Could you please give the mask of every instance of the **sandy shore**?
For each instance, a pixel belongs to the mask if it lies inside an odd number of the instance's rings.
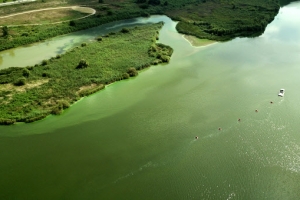
[[[183,38],[188,41],[191,45],[191,46],[198,47],[203,47],[208,46],[214,44],[218,43],[217,42],[212,40],[202,39],[200,39],[194,36],[188,35],[183,35]]]

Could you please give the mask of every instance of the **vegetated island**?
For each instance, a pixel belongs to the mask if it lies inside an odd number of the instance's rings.
[[[174,50],[170,47],[156,42],[160,28],[164,25],[161,23],[139,26],[131,29],[123,28],[119,33],[112,32],[106,35],[97,37],[94,42],[84,43],[79,46],[74,48],[63,54],[44,61],[41,64],[24,68],[18,67],[7,68],[0,71],[0,124],[5,125],[13,124],[16,122],[32,122],[46,117],[51,114],[59,114],[73,103],[83,97],[105,88],[106,85],[116,81],[129,78],[137,75],[139,70],[161,63],[168,63]]]
[[[76,20],[69,19],[69,21],[58,24],[50,24],[26,26],[9,26],[12,24],[0,24],[0,51],[36,42],[60,35],[97,26],[109,22],[143,16],[146,17],[152,14],[164,14],[179,22],[176,28],[181,33],[195,36],[199,38],[220,41],[224,41],[232,39],[236,37],[252,37],[257,36],[263,33],[266,27],[274,18],[277,14],[280,7],[278,0],[99,0],[95,1],[77,0],[64,1],[54,0],[43,0],[35,2],[4,7],[0,7],[0,17],[13,13],[44,8],[65,6],[80,5],[92,8],[96,10],[96,14],[87,18]]]

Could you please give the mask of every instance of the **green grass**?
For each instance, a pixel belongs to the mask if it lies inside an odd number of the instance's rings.
[[[33,67],[21,68],[9,68],[0,71],[0,124],[10,124],[16,122],[32,122],[43,118],[50,114],[59,114],[70,105],[82,97],[103,89],[105,85],[117,81],[137,75],[137,71],[150,66],[152,64],[156,64],[164,62],[168,62],[173,51],[170,47],[156,43],[156,38],[158,34],[158,30],[162,27],[162,23],[141,26],[131,29],[124,29],[120,32],[116,33],[112,33],[98,38],[93,42],[83,44],[62,55],[58,56]]]

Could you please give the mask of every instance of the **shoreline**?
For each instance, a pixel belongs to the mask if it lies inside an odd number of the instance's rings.
[[[196,48],[200,48],[207,47],[218,43],[220,42],[206,39],[200,39],[196,37],[191,35],[187,35],[183,34],[182,36],[184,39],[185,40],[192,46]]]

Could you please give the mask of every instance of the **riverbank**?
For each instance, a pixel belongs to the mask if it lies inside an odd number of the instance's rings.
[[[43,118],[51,114],[60,114],[62,111],[81,98],[105,88],[106,84],[136,76],[139,70],[161,63],[168,62],[173,51],[171,47],[155,42],[158,37],[158,32],[164,23],[158,23],[136,27],[131,29],[124,28],[118,33],[113,32],[98,38],[94,41],[89,43],[82,43],[81,46],[74,48],[62,55],[58,55],[50,60],[44,60],[41,64],[24,68],[9,68],[0,71],[0,123],[5,125],[12,124],[16,122],[32,122]]]
[[[6,7],[6,10],[0,8],[0,15],[9,14],[26,10],[38,9],[51,6],[56,7],[64,5],[72,6],[75,5],[82,5],[93,8],[97,11],[95,16],[79,20],[76,20],[71,23],[65,23],[54,25],[31,26],[25,27],[14,27],[6,29],[6,35],[0,30],[0,34],[4,35],[0,39],[0,51],[36,42],[60,35],[97,26],[103,24],[114,21],[142,16],[146,17],[152,14],[164,14],[179,22],[176,28],[181,33],[195,36],[202,39],[207,39],[219,41],[224,41],[232,39],[236,37],[253,37],[262,34],[265,28],[274,18],[277,14],[279,9],[279,4],[277,0],[261,0],[254,0],[250,2],[245,0],[236,0],[235,2],[223,1],[203,1],[201,2],[193,0],[186,1],[180,0],[170,0],[164,3],[158,1],[159,3],[148,2],[138,3],[127,1],[116,0],[112,2],[108,2],[101,3],[95,2],[87,3],[82,0],[77,0],[72,3],[55,3],[55,1],[50,0],[46,3],[36,2],[25,6],[17,5],[13,10],[13,7]],[[9,24],[4,25],[9,26]]]
[[[183,35],[182,37],[187,41],[189,42],[191,46],[198,47],[203,47],[211,45],[216,43],[218,42],[210,40],[204,39],[200,39],[194,36],[188,35]]]

